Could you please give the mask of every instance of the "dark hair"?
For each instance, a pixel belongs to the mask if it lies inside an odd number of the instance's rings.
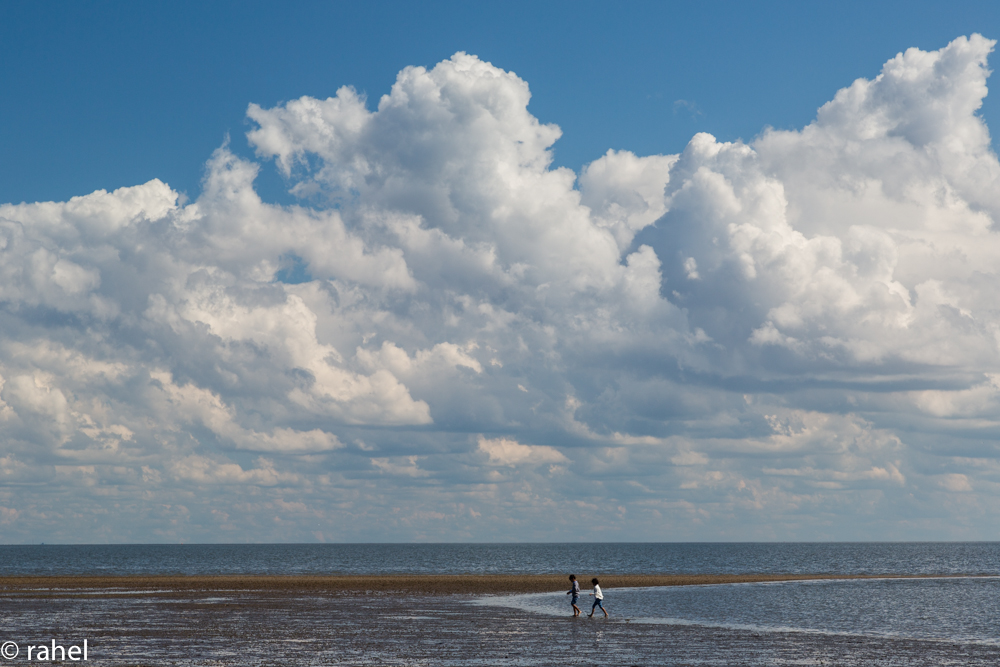
[[[571,574],[570,576],[569,574],[569,580],[571,580],[571,581],[576,579],[576,575],[575,574]]]
[[[598,579],[597,578],[593,578],[592,581],[593,584],[598,585],[599,583]]]

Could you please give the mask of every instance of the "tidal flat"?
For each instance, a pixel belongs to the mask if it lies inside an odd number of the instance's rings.
[[[54,642],[67,646],[87,640],[91,664],[100,665],[623,665],[994,665],[1000,663],[1000,646],[951,642],[804,632],[783,632],[704,627],[698,625],[637,623],[612,611],[611,619],[570,618],[562,618],[479,604],[485,596],[563,590],[565,577],[552,575],[393,575],[385,576],[282,576],[0,577],[0,616],[3,620],[3,642],[12,641],[22,648]],[[830,576],[734,575],[600,575],[606,590],[631,586],[704,585],[760,581],[797,581]]]

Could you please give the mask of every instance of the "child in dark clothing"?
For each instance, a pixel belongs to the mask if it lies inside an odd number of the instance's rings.
[[[567,595],[571,595],[571,604],[574,611],[573,617],[576,617],[580,615],[581,611],[577,604],[580,593],[580,586],[576,579],[576,576],[571,574],[569,577],[571,584],[571,588],[567,593]]]

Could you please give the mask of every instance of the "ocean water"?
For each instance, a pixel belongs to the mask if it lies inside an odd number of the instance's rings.
[[[542,544],[328,544],[206,545],[0,545],[0,575],[98,574],[113,575],[156,574],[375,574],[403,573],[478,574],[503,573],[735,573],[884,574],[1000,574],[1000,543],[668,543]]]
[[[804,633],[861,637],[898,638],[1000,646],[1000,576],[907,579],[828,580],[605,590],[604,606],[616,622],[698,626],[733,630]],[[571,608],[564,592],[480,598],[475,604],[519,609],[549,616],[571,616]],[[579,605],[585,614],[590,612],[592,601],[585,589]],[[603,616],[598,608],[595,616]]]

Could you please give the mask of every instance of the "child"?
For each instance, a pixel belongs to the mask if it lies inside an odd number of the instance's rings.
[[[588,617],[592,617],[597,607],[600,607],[604,613],[605,617],[610,616],[603,606],[603,594],[597,578],[593,578],[592,583],[594,586],[593,592],[590,594],[596,598],[593,603],[592,610]]]
[[[571,604],[574,611],[573,617],[577,617],[581,614],[581,610],[577,605],[578,598],[580,593],[580,586],[576,579],[576,576],[571,574],[569,577],[571,584],[571,588],[567,593],[567,595],[572,595]]]

